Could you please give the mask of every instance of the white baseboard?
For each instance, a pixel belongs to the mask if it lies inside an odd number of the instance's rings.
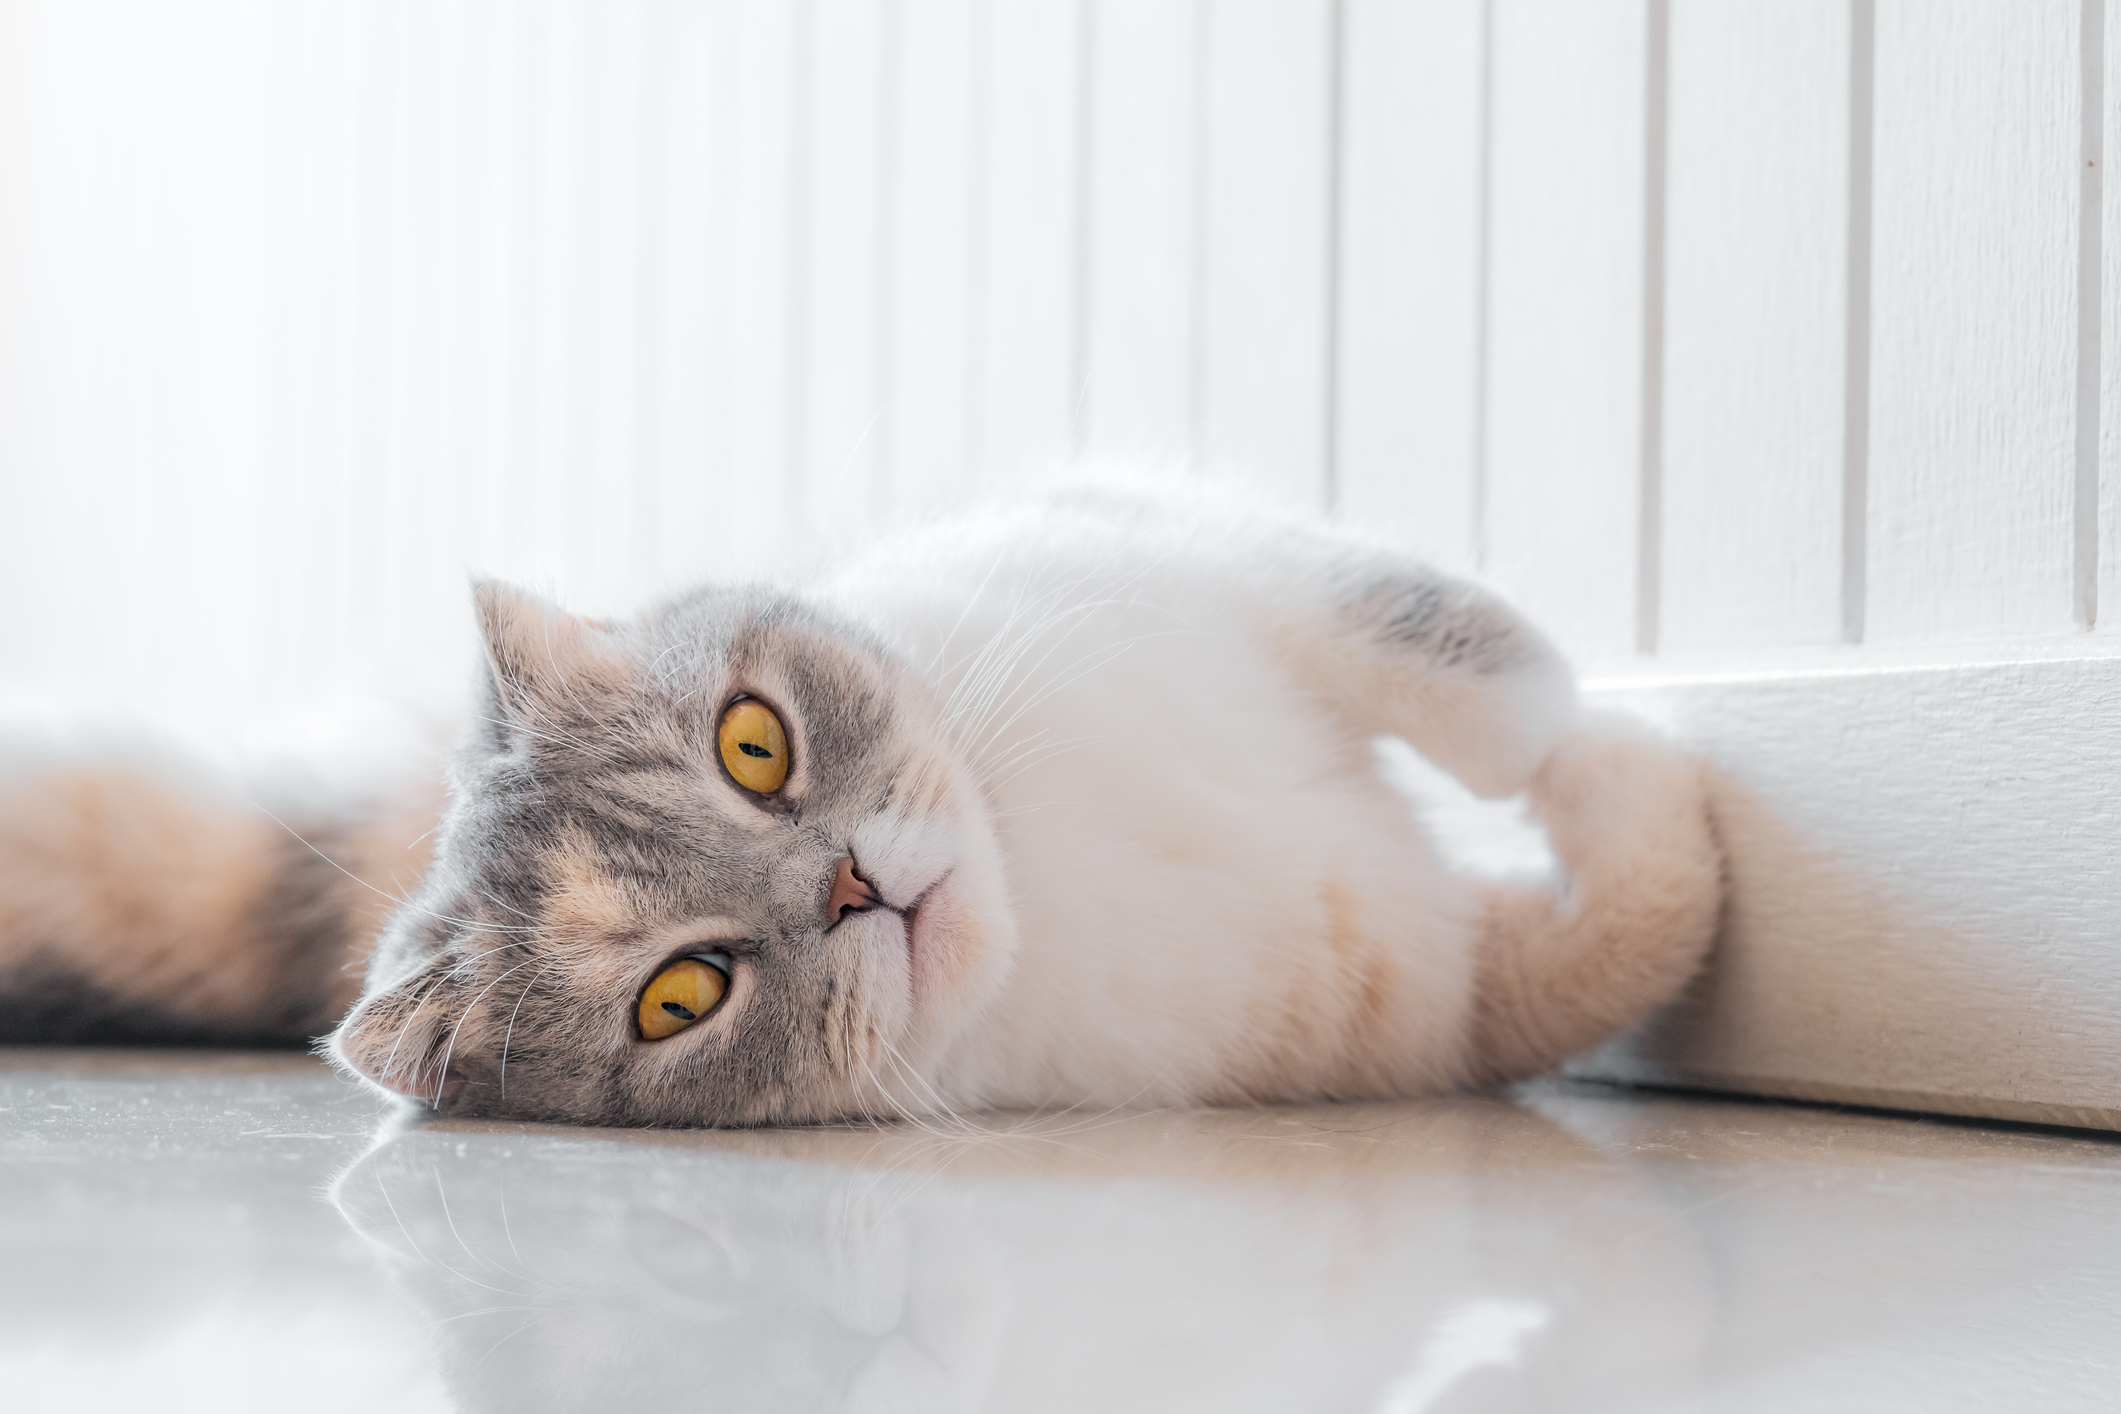
[[[2121,1130],[2121,657],[2081,656],[1971,665],[1939,663],[1611,683],[1593,689],[1592,700],[1639,711],[1665,724],[1710,761],[1715,813],[1732,871],[1725,925],[1708,969],[1681,1002],[1571,1068],[1578,1075]]]

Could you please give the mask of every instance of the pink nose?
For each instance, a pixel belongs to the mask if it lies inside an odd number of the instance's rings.
[[[841,921],[848,912],[861,913],[867,911],[879,901],[871,885],[857,873],[851,857],[843,857],[838,861],[832,886],[825,908],[828,923],[835,924]]]

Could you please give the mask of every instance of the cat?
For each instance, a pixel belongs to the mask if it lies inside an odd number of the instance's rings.
[[[624,621],[591,621],[496,581],[474,587],[484,655],[474,712],[448,759],[446,808],[412,787],[336,813],[261,811],[135,767],[83,763],[20,773],[0,816],[0,1037],[289,1041],[335,1026],[321,1049],[353,1076],[451,1115],[638,1126],[756,1126],[1016,1108],[1178,1106],[1422,1096],[1531,1076],[1635,1023],[1685,985],[1709,945],[1721,903],[1721,863],[1695,762],[1643,724],[1580,709],[1569,669],[1548,640],[1493,592],[1335,528],[1262,512],[1194,488],[1076,487],[883,542],[796,590],[712,583]],[[1452,872],[1380,768],[1375,740],[1395,735],[1488,798],[1525,793],[1561,864],[1560,877],[1496,882]],[[423,880],[400,905],[390,876],[431,847]]]

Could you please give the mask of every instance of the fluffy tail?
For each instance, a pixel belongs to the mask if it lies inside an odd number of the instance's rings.
[[[110,759],[14,763],[0,777],[0,1043],[300,1045],[327,1031],[357,995],[368,946],[387,913],[426,868],[424,837],[435,823],[433,792],[424,788],[376,792],[366,802],[325,809],[312,804],[266,810],[237,785],[164,758]]]
[[[1584,728],[1564,738],[1532,780],[1531,798],[1567,875],[1565,887],[1495,884],[1488,895],[1489,923],[1478,970],[1476,1036],[1478,1063],[1486,1080],[1510,1080],[1534,1075],[1636,1023],[1679,991],[1697,968],[1716,930],[1722,893],[1722,865],[1696,764],[1644,726],[1623,717],[1587,715]]]

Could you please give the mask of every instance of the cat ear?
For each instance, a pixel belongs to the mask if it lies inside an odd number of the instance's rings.
[[[485,580],[474,583],[474,602],[487,659],[495,704],[509,717],[526,722],[550,715],[553,706],[576,706],[593,697],[621,689],[626,673],[607,626],[566,612],[534,594],[499,581]]]
[[[462,1084],[462,1069],[449,1047],[463,1004],[459,962],[442,954],[393,985],[362,999],[341,1023],[325,1045],[329,1058],[386,1091],[438,1107],[453,1097]]]

